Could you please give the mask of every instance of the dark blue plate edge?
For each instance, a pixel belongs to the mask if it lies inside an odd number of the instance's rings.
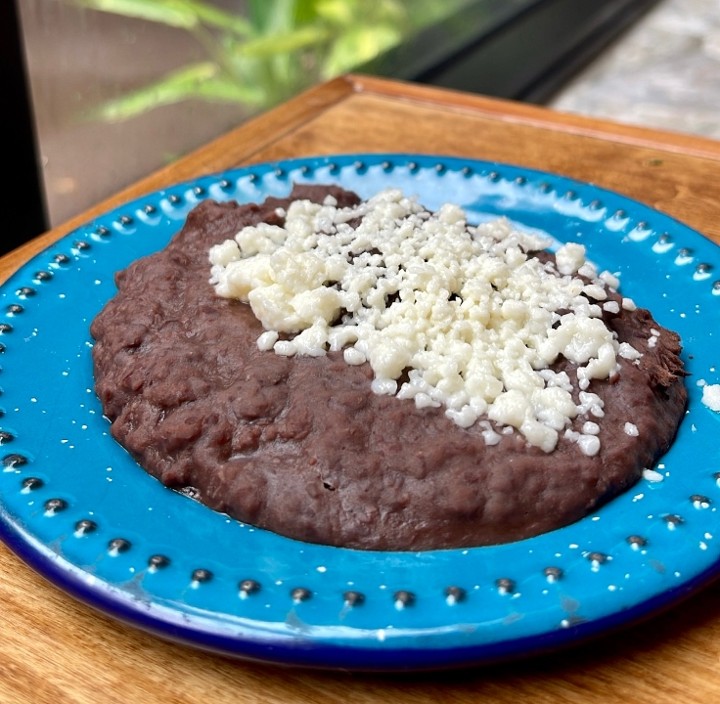
[[[30,568],[77,600],[106,615],[170,642],[249,662],[324,670],[345,670],[353,672],[381,673],[424,672],[477,668],[526,660],[542,655],[548,655],[570,646],[581,646],[600,637],[608,637],[619,631],[660,615],[720,578],[720,564],[716,563],[685,583],[620,612],[551,632],[489,644],[454,648],[388,648],[386,643],[382,649],[355,647],[297,639],[293,636],[248,637],[228,636],[208,630],[180,616],[176,619],[169,617],[172,611],[148,615],[134,604],[138,603],[109,588],[102,581],[91,588],[81,577],[79,568],[59,558],[52,558],[43,552],[32,549],[27,541],[3,519],[0,513],[0,539]]]

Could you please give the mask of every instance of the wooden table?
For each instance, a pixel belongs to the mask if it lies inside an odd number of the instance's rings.
[[[4,704],[138,702],[178,704],[198,701],[269,703],[316,702],[433,704],[437,702],[601,702],[643,703],[720,701],[720,584],[715,583],[673,610],[642,624],[557,656],[463,672],[397,677],[295,670],[237,662],[160,640],[93,611],[46,582],[0,544],[0,701]],[[230,132],[0,259],[0,281],[60,236],[116,205],[173,183],[238,165],[309,155],[370,152],[432,153],[500,161],[556,172],[622,192],[674,216],[720,244],[720,143],[688,135],[667,133],[567,115],[532,106],[362,76],[348,76],[314,88],[274,110]]]

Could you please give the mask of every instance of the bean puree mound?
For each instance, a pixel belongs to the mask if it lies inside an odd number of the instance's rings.
[[[257,348],[263,328],[247,304],[218,296],[208,279],[208,250],[250,224],[282,224],[289,201],[305,198],[320,203],[330,193],[341,206],[359,203],[358,196],[332,186],[296,186],[288,200],[270,198],[261,204],[203,202],[190,213],[184,226],[163,251],[138,260],[117,275],[118,292],[91,324],[96,388],[114,437],[143,468],[166,485],[239,520],[303,541],[372,550],[420,550],[497,544],[530,537],[572,523],[634,484],[671,444],[687,403],[678,335],[659,326],[646,309],[616,306],[602,313],[606,325],[642,355],[635,359],[618,356],[619,372],[607,379],[593,379],[587,390],[603,399],[602,419],[579,413],[551,453],[531,444],[519,432],[494,432],[495,444],[486,443],[488,423],[462,428],[437,407],[419,407],[411,400],[372,392],[370,365],[347,365],[341,351],[319,356],[284,356]],[[600,446],[594,457],[581,453],[572,437],[587,432],[587,423],[595,423]],[[575,378],[576,364],[560,357],[551,368]],[[580,389],[573,389],[573,399],[580,406]]]

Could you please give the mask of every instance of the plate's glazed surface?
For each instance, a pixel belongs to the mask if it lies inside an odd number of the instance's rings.
[[[720,248],[668,216],[618,194],[554,175],[507,165],[449,158],[395,154],[336,156],[257,165],[202,178],[142,197],[81,227],[23,266],[1,289],[0,537],[20,556],[59,587],[118,618],[168,638],[234,656],[278,663],[364,670],[409,670],[492,662],[556,648],[628,624],[677,602],[718,574],[720,561],[720,449],[720,415],[702,404],[702,383],[720,382]],[[576,524],[541,536],[500,546],[415,553],[355,551],[301,543],[238,523],[164,487],[138,467],[112,439],[93,388],[89,323],[114,292],[113,274],[136,258],[162,248],[182,224],[189,210],[202,199],[257,201],[269,195],[286,195],[294,182],[338,183],[367,197],[387,186],[400,187],[432,209],[450,200],[465,208],[474,222],[504,214],[522,227],[537,228],[562,241],[581,241],[600,268],[619,273],[622,293],[651,310],[659,323],[680,333],[688,372],[689,407],[674,445],[656,468],[657,474]]]

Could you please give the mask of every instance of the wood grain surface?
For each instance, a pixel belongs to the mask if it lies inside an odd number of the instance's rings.
[[[0,704],[44,704],[244,702],[252,704],[333,703],[352,704],[465,702],[606,703],[720,702],[720,583],[713,584],[651,620],[557,654],[490,668],[407,676],[388,676],[290,669],[233,660],[163,640],[100,614],[47,582],[0,544]],[[404,152],[453,155],[511,163],[551,171],[616,190],[680,219],[720,244],[720,143],[680,133],[661,132],[559,113],[534,106],[364,76],[346,76],[315,88],[224,135],[0,259],[0,280],[59,238],[98,215],[137,196],[183,180],[245,164],[309,155],[372,152]]]

